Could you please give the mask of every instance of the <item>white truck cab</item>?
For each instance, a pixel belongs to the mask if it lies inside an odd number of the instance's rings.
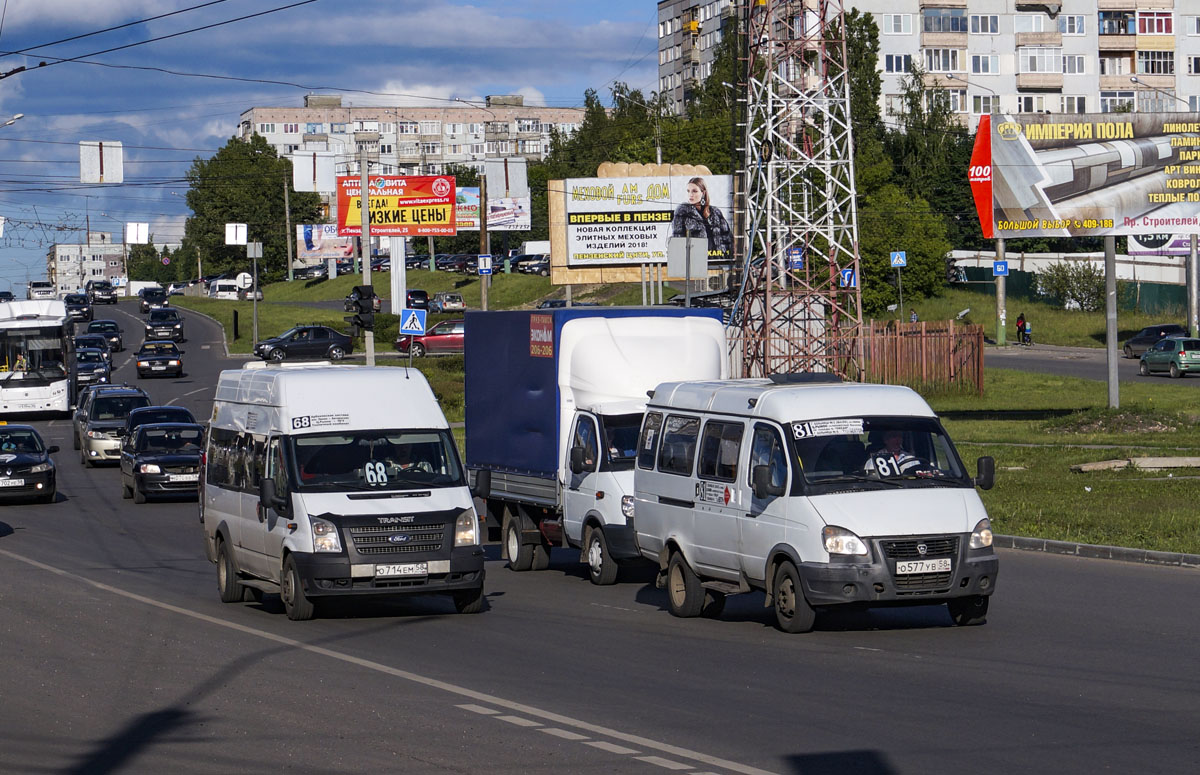
[[[661,384],[648,404],[639,439],[635,472],[634,521],[639,552],[660,565],[659,584],[667,588],[670,611],[677,616],[718,615],[727,594],[763,589],[781,630],[798,633],[812,628],[816,608],[850,604],[863,606],[946,604],[957,624],[983,623],[999,570],[988,517],[975,488],[990,489],[995,471],[992,458],[979,458],[977,477],[970,476],[932,409],[916,392],[901,386],[842,384],[828,375],[777,375],[773,378]]]
[[[484,556],[479,540],[478,521],[459,456],[447,422],[425,378],[418,370],[318,364],[271,365],[250,362],[243,369],[221,372],[201,472],[201,517],[208,559],[217,564],[218,590],[224,603],[278,590],[290,619],[311,619],[316,598],[407,594],[447,594],[461,613],[477,613],[483,606]]]

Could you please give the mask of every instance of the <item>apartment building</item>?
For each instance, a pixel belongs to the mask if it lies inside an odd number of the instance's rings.
[[[116,286],[124,285],[128,246],[121,242],[114,242],[112,232],[92,231],[87,234],[85,242],[52,244],[47,254],[47,279],[54,284],[56,293],[70,292],[83,288],[89,280],[108,280]],[[174,253],[182,246],[178,243],[155,243],[155,248],[160,252],[165,248]]]
[[[658,93],[669,97],[671,109],[676,114],[682,114],[693,92],[711,73],[718,46],[726,34],[736,34],[737,5],[744,0],[661,0],[658,4],[659,71]]]
[[[952,108],[974,130],[980,115],[995,112],[1098,113],[1122,110],[1200,112],[1200,0],[1067,0],[1028,2],[1021,0],[853,0],[844,6],[873,14],[880,30],[879,66],[883,83],[880,108],[886,118],[903,112],[902,81],[915,63],[925,71],[925,85],[947,90]],[[677,72],[693,59],[703,67],[707,50],[698,39],[716,12],[727,25],[731,3],[696,0],[665,0],[659,3],[660,37],[660,84],[675,84]],[[674,49],[699,52],[674,58]],[[673,32],[678,18],[682,33]],[[694,42],[690,50],[681,36]]]

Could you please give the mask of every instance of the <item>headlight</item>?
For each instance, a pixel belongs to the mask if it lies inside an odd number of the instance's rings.
[[[844,528],[830,525],[823,528],[822,532],[824,547],[829,554],[834,555],[865,556],[869,553],[865,542],[854,533]]]
[[[108,379],[107,376],[100,376],[98,379],[99,382],[107,382]]]
[[[972,549],[979,549],[991,547],[993,542],[993,535],[989,518],[984,518],[977,523],[970,537],[969,546]]]
[[[635,510],[635,501],[633,496],[626,495],[621,497],[621,513],[626,519],[630,519],[634,518]]]
[[[176,323],[174,326],[175,329],[180,329],[182,326],[182,324],[180,323]]]
[[[180,361],[178,360],[171,360],[168,365],[175,366],[176,366],[180,365]]]
[[[139,466],[139,473],[148,474],[161,474],[161,467],[156,464],[143,464]]]
[[[314,552],[342,552],[339,534],[336,526],[330,522],[310,516],[313,538]]]
[[[478,543],[477,530],[478,519],[473,509],[467,509],[461,513],[456,521],[454,546],[471,546]]]
[[[95,430],[86,430],[86,436],[90,438],[96,439],[100,439],[107,438],[107,434],[105,431]]]
[[[142,368],[148,367],[149,363],[145,361],[138,361],[137,363],[137,367]]]
[[[30,473],[43,473],[49,471],[52,467],[48,461],[43,463],[37,464],[31,467]]]

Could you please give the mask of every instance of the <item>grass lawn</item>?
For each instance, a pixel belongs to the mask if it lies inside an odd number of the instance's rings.
[[[217,320],[224,329],[230,353],[250,353],[253,345],[253,303],[248,301],[226,301],[184,296],[172,298],[172,304],[201,312]],[[259,318],[259,338],[264,339],[281,333],[295,325],[303,323],[314,323],[325,324],[342,331],[347,327],[342,317],[346,314],[339,310],[329,310],[297,305],[276,304],[260,302],[258,306]],[[236,310],[238,317],[239,338],[233,340],[233,315]]]

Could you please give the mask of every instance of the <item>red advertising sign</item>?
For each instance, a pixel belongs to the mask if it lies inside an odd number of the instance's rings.
[[[969,183],[984,237],[991,240],[994,236],[994,221],[992,179],[991,137],[990,115],[982,115],[980,119],[969,167]]]
[[[530,357],[537,357],[554,358],[553,318],[549,315],[541,315],[535,314],[530,316]]]
[[[368,182],[369,221],[371,234],[375,236],[452,236],[456,234],[455,204],[456,200],[455,178],[448,176],[415,176],[371,175]],[[356,176],[339,176],[337,190],[338,236],[361,236],[361,221],[362,203],[360,178]]]

